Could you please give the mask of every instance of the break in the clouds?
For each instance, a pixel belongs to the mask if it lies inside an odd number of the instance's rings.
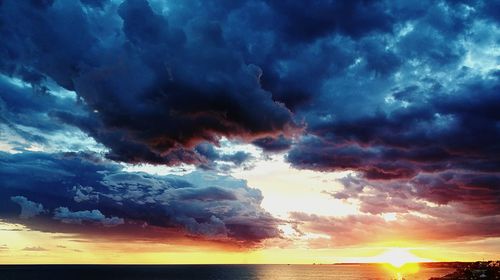
[[[343,179],[344,190],[325,190],[332,198],[358,202],[363,215],[415,212],[449,221],[451,216],[442,216],[444,209],[467,215],[467,221],[482,223],[483,219],[495,219],[500,213],[500,164],[499,1],[315,1],[303,4],[297,1],[152,1],[142,0],[114,1],[26,1],[0,0],[0,148],[18,155],[3,154],[1,173],[7,180],[0,186],[9,201],[0,205],[1,212],[13,218],[24,217],[25,222],[41,219],[73,228],[84,225],[103,226],[115,229],[134,221],[162,227],[178,227],[193,235],[222,236],[237,240],[258,240],[277,236],[276,221],[260,207],[261,194],[247,186],[228,177],[207,178],[204,174],[228,172],[237,167],[251,168],[254,155],[242,150],[224,154],[217,148],[222,138],[248,143],[268,153],[284,153],[291,167],[326,172],[353,170],[355,174]],[[115,162],[162,164],[193,164],[205,171],[184,178],[160,177],[123,171]],[[293,218],[311,223],[321,220],[298,215]],[[21,169],[31,169],[34,178],[23,177]],[[500,235],[496,230],[480,236]],[[60,152],[80,152],[71,157]]]

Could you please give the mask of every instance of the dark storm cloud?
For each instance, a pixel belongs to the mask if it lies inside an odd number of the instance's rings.
[[[458,211],[478,215],[496,215],[500,214],[500,174],[470,173],[456,173],[448,171],[439,174],[435,176],[429,175],[425,175],[417,176],[413,181],[415,185],[416,197],[439,204],[458,203]]]
[[[292,142],[292,140],[286,138],[282,135],[280,135],[280,136],[276,138],[270,137],[259,138],[259,139],[253,141],[252,143],[257,146],[268,152],[279,152],[288,150],[291,146]]]
[[[307,124],[306,134],[289,151],[287,158],[295,167],[329,172],[345,170],[356,170],[361,177],[350,177],[341,182],[344,186],[343,191],[330,193],[334,198],[359,200],[361,212],[376,214],[392,212],[401,213],[419,212],[435,217],[443,208],[429,209],[429,204],[446,205],[458,213],[466,213],[475,217],[498,215],[500,198],[498,177],[500,172],[500,114],[500,87],[498,71],[493,64],[486,63],[476,54],[490,52],[498,43],[498,19],[484,15],[484,10],[489,4],[478,1],[465,4],[440,2],[426,10],[416,4],[395,4],[393,8],[400,11],[397,17],[412,19],[408,21],[400,21],[392,34],[370,34],[352,43],[357,62],[338,71],[339,77],[330,78],[327,88],[312,98],[309,105],[298,110]],[[488,59],[498,62],[498,54],[492,53]],[[477,60],[477,64],[470,64],[469,60]]]
[[[479,14],[465,13],[466,6],[441,3],[425,12],[421,11],[408,17],[419,16],[393,36],[371,36],[360,40],[360,48],[366,51],[366,56],[359,61],[358,65],[366,65],[357,70],[345,69],[343,80],[339,78],[333,79],[331,91],[319,96],[311,108],[304,112],[309,134],[289,153],[288,158],[296,167],[328,171],[337,170],[358,170],[367,178],[378,179],[412,178],[420,172],[435,172],[452,169],[487,172],[498,172],[500,165],[498,161],[500,132],[498,128],[499,92],[498,74],[494,70],[482,76],[460,64],[465,58],[467,43],[474,44],[478,47],[491,47],[497,39],[493,34],[488,44],[484,45],[479,38],[469,38],[464,41],[460,36],[470,32],[480,34],[486,30],[480,21],[484,20]],[[396,71],[400,78],[388,76]],[[349,75],[357,75],[357,79],[350,80]],[[398,7],[394,7],[408,11],[408,7]],[[436,77],[445,78],[451,80],[447,82]],[[483,3],[475,3],[480,8]]]
[[[408,26],[389,36],[370,36],[360,40],[361,49],[366,49],[366,55],[357,65],[366,65],[356,70],[346,68],[343,79],[333,78],[331,91],[318,96],[314,104],[303,113],[306,119],[308,134],[288,153],[288,160],[296,167],[326,171],[345,170],[359,171],[365,178],[374,180],[395,179],[410,179],[422,172],[442,172],[448,170],[460,170],[467,173],[477,172],[500,173],[500,130],[498,126],[500,106],[500,85],[497,72],[490,67],[485,74],[463,65],[467,52],[471,53],[470,44],[477,48],[492,48],[499,38],[494,35],[481,38],[473,36],[463,39],[463,34],[482,34],[488,30],[487,24],[497,26],[496,22],[486,20],[479,13],[466,13],[467,6],[443,3],[430,7],[427,12],[421,11],[412,15],[413,21],[405,22]],[[475,1],[476,9],[482,9],[486,4]],[[395,8],[408,11],[408,7],[395,4]],[[348,75],[357,75],[357,79],[350,79]],[[499,186],[491,182],[491,189]],[[398,76],[391,76],[396,70]]]
[[[11,201],[18,204],[21,208],[21,212],[19,216],[21,218],[26,219],[34,217],[45,211],[44,210],[43,205],[29,200],[26,197],[22,196],[14,196],[10,198]]]
[[[243,165],[253,158],[251,154],[247,152],[242,151],[238,151],[229,153],[223,153],[215,148],[213,144],[207,143],[202,143],[197,145],[194,150],[203,158],[207,160],[199,166],[204,169],[224,171],[229,169],[233,167],[239,167]]]
[[[203,14],[189,20],[175,17],[171,19],[153,10],[146,0],[132,0],[120,4],[84,1],[86,5],[104,7],[104,10],[85,10],[76,2],[57,1],[36,7],[29,2],[4,1],[0,8],[2,24],[0,31],[4,38],[1,48],[3,73],[23,78],[21,70],[26,69],[40,77],[49,77],[68,90],[74,90],[93,114],[82,115],[67,112],[54,114],[61,121],[77,126],[110,149],[110,158],[130,162],[146,161],[156,163],[197,162],[190,149],[196,144],[204,141],[215,142],[222,136],[251,140],[259,137],[275,135],[284,132],[291,133],[296,127],[291,118],[291,114],[285,106],[272,100],[271,93],[261,88],[259,81],[262,71],[259,67],[245,60],[243,54],[224,39],[223,23],[207,19]],[[179,15],[193,9],[187,7],[179,7]],[[30,38],[29,45],[24,38]]]
[[[390,13],[389,8],[383,1],[314,1],[305,7],[302,3],[291,0],[283,1],[269,1],[270,5],[278,15],[276,22],[282,28],[283,36],[294,41],[304,41],[313,40],[318,37],[325,36],[332,33],[339,33],[354,37],[359,37],[374,31],[391,31],[394,18]]]
[[[298,167],[322,170],[358,170],[368,179],[377,179],[412,178],[420,172],[436,172],[453,169],[495,173],[500,171],[500,144],[500,130],[498,126],[500,106],[500,86],[497,76],[491,75],[485,79],[466,83],[458,90],[452,93],[435,91],[433,96],[421,101],[417,101],[404,108],[397,109],[389,113],[380,112],[374,115],[361,117],[350,120],[335,120],[319,122],[311,125],[312,136],[306,138],[289,153],[288,159]],[[401,91],[397,91],[399,98],[403,98]]]
[[[106,4],[107,0],[80,0],[81,3],[95,8],[101,8]]]
[[[119,4],[105,1],[83,1],[79,2],[51,1],[38,6],[30,2],[4,1],[0,9],[2,26],[0,32],[6,39],[1,46],[2,60],[1,70],[4,74],[19,77],[41,87],[45,78],[50,78],[66,89],[74,90],[93,114],[53,113],[58,120],[77,126],[110,149],[109,157],[115,160],[174,164],[180,162],[196,163],[200,161],[190,150],[202,141],[216,142],[221,136],[250,140],[263,147],[271,142],[262,139],[280,139],[270,149],[286,149],[286,143],[279,138],[282,133],[289,134],[297,128],[287,107],[296,111],[311,104],[317,95],[321,95],[332,75],[341,76],[359,58],[365,58],[367,70],[386,76],[399,67],[405,44],[398,56],[387,47],[390,43],[384,34],[391,35],[398,24],[419,14],[419,5],[391,5],[385,1],[313,2],[305,8],[292,1],[248,1],[220,3],[189,1],[178,3],[149,3],[145,0],[131,0]],[[437,22],[436,26],[447,27],[446,23]],[[30,38],[29,44],[22,38]]]
[[[99,210],[95,210],[89,211],[90,210],[79,211],[73,212],[66,207],[59,207],[54,210],[54,219],[59,220],[64,223],[75,224],[82,224],[82,222],[90,222],[99,223],[105,226],[116,226],[124,223],[124,218],[112,217],[108,218],[103,215]]]
[[[470,31],[486,4],[479,2],[469,3],[474,9],[459,3],[391,3],[384,1],[324,1],[311,3],[306,7],[293,1],[247,1],[220,3],[189,1],[178,3],[150,3],[145,0],[131,0],[119,4],[105,1],[84,1],[78,2],[52,1],[38,6],[26,2],[4,1],[0,9],[2,25],[1,34],[7,38],[2,45],[2,72],[41,87],[47,77],[69,90],[74,90],[86,105],[89,113],[85,114],[56,110],[50,115],[58,120],[78,127],[109,148],[109,158],[120,161],[176,164],[182,162],[201,164],[206,158],[200,158],[192,149],[203,141],[216,142],[223,136],[253,141],[258,146],[272,150],[286,150],[288,140],[279,135],[292,133],[297,127],[289,110],[293,110],[314,135],[330,134],[340,141],[349,140],[372,144],[379,136],[386,139],[403,130],[421,129],[414,120],[432,121],[436,114],[447,110],[433,107],[433,100],[410,106],[409,112],[377,113],[373,110],[384,107],[384,93],[396,83],[392,75],[399,71],[400,75],[429,67],[435,71],[454,66],[467,53],[460,41],[461,35]],[[396,174],[380,175],[377,166],[372,177],[404,177],[414,171],[389,171]],[[375,92],[366,98],[355,97],[357,91],[365,95],[368,90]],[[333,114],[336,120],[327,121],[321,116]],[[418,91],[418,95],[432,89],[426,88]],[[381,129],[375,129],[373,123],[381,124]]]
[[[440,215],[439,211],[432,210],[427,201],[436,205],[447,206],[455,212],[476,216],[483,216],[500,215],[500,176],[497,174],[448,171],[436,173],[422,173],[411,179],[401,179],[388,181],[374,180],[369,180],[351,175],[339,180],[343,187],[342,191],[332,192],[324,191],[337,199],[354,199],[360,201],[360,211],[371,214],[392,213],[406,213],[415,211],[432,216]]]
[[[277,227],[278,221],[259,206],[263,198],[259,190],[248,187],[244,181],[208,172],[197,172],[181,176],[157,176],[140,173],[123,171],[121,166],[97,158],[87,154],[52,154],[24,152],[20,154],[2,154],[0,162],[0,193],[3,200],[0,204],[0,213],[3,219],[24,224],[44,231],[82,233],[103,227],[113,230],[128,232],[123,227],[140,229],[147,232],[148,227],[171,229],[178,229],[186,235],[219,240],[254,243],[264,239],[280,236]],[[30,219],[18,220],[19,212],[21,217]]]

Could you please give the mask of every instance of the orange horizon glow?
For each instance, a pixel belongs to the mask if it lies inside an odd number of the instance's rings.
[[[31,230],[27,230],[15,225],[3,223],[0,232],[0,245],[7,243],[8,250],[0,250],[0,264],[53,264],[57,263],[66,264],[314,264],[357,263],[390,263],[389,269],[415,269],[405,264],[413,262],[456,261],[475,261],[483,259],[495,259],[496,253],[492,252],[488,255],[481,255],[453,245],[440,247],[422,244],[399,243],[389,244],[367,244],[356,246],[337,248],[312,249],[302,245],[284,246],[268,243],[259,248],[237,251],[195,243],[174,244],[146,243],[137,241],[127,242],[105,241],[91,242],[84,240],[75,240],[74,236],[66,234],[53,235],[48,233]],[[40,247],[40,251],[24,249]],[[398,256],[402,261],[397,260]]]
[[[414,263],[427,262],[432,261],[429,259],[421,258],[411,253],[408,249],[400,248],[394,248],[390,249],[379,255],[374,257],[375,261],[379,263],[386,263],[391,265],[396,268],[400,268],[405,265],[410,263]]]

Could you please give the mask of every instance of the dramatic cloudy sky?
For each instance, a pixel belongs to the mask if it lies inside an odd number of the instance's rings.
[[[0,0],[0,262],[151,262],[160,263],[217,262],[248,263],[364,261],[390,247],[405,247],[421,258],[436,260],[470,260],[500,257],[500,10],[500,1],[458,0],[424,1],[297,1],[127,0]]]

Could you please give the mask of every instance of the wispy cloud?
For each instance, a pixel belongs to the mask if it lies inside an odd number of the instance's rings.
[[[24,251],[28,251],[37,252],[48,251],[48,250],[42,247],[38,246],[35,246],[31,247],[26,247],[21,250]]]

